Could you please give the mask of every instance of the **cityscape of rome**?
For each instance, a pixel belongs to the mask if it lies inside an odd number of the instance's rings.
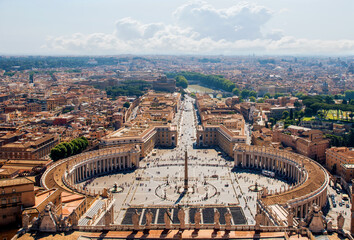
[[[354,21],[351,12],[352,2],[344,0],[337,11],[328,0],[314,12],[315,3],[310,2],[302,18],[298,19],[303,8],[288,2],[249,0],[245,2],[226,0],[156,2],[135,0],[130,3],[121,1],[88,1],[74,0],[70,2],[33,0],[33,4],[20,0],[0,1],[0,148],[0,240],[57,239],[95,240],[100,239],[256,239],[312,240],[354,239],[354,53],[354,35],[340,24],[341,20]],[[320,19],[331,12],[333,19]],[[108,28],[115,21],[115,30]]]

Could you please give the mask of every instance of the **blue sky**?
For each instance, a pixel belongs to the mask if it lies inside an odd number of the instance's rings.
[[[223,54],[228,55],[251,54],[343,55],[354,55],[354,31],[352,31],[354,20],[354,0],[252,0],[246,1],[224,0],[194,1],[172,0],[99,0],[0,0],[0,54],[25,55],[29,54],[50,55],[153,54]]]

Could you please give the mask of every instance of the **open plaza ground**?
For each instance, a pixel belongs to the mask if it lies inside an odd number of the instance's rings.
[[[175,121],[179,129],[179,142],[177,147],[173,149],[155,149],[146,157],[140,161],[138,169],[95,178],[79,184],[95,192],[101,191],[105,188],[112,188],[116,184],[123,191],[113,194],[115,200],[114,213],[114,220],[116,224],[121,224],[129,208],[148,208],[155,207],[174,208],[180,206],[191,208],[214,206],[240,207],[247,224],[255,224],[257,192],[252,191],[248,188],[257,184],[260,188],[268,186],[268,190],[280,190],[288,187],[288,183],[284,180],[264,176],[259,172],[235,169],[233,159],[215,149],[196,149],[194,145],[196,134],[196,117],[192,98],[187,97],[177,114]],[[188,193],[183,192],[185,168],[185,152],[187,152],[188,166]]]

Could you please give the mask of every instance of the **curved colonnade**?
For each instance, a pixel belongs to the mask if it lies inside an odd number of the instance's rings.
[[[325,206],[327,201],[327,187],[329,183],[329,177],[325,169],[318,163],[302,155],[283,150],[274,149],[265,147],[255,146],[251,146],[243,144],[237,144],[234,148],[234,162],[236,167],[271,171],[276,175],[288,178],[294,181],[296,183],[287,190],[269,193],[270,192],[263,192],[261,199],[262,202],[269,206],[278,204],[292,211],[296,217],[304,218],[311,207],[314,203],[321,207]]]
[[[51,184],[46,183],[50,180],[49,174],[54,175],[62,174],[61,180],[56,179],[57,185],[61,185],[58,181],[61,181],[70,189],[80,193],[95,196],[96,193],[87,192],[76,184],[90,179],[99,176],[120,171],[128,170],[138,166],[140,155],[140,150],[138,146],[126,146],[111,148],[106,148],[94,151],[92,151],[76,155],[59,161],[51,165],[46,171],[41,179],[42,186],[49,190]],[[58,169],[65,169],[65,171],[55,171]]]
[[[287,151],[243,144],[236,144],[234,148],[234,162],[236,167],[273,171],[276,175],[292,179],[295,183],[289,189],[277,192],[263,192],[260,202],[268,206],[278,204],[292,211],[296,217],[304,218],[313,203],[315,203],[322,208],[327,202],[327,187],[329,183],[329,176],[323,167],[316,162],[304,156]],[[94,196],[98,193],[88,191],[77,185],[76,184],[98,176],[130,169],[135,166],[138,166],[140,151],[139,147],[135,146],[123,146],[114,148],[106,148],[77,155],[56,162],[47,169],[42,178],[42,186],[48,189],[50,188],[46,182],[51,178],[46,176],[51,172],[53,176],[57,176],[57,181],[61,181],[69,188],[74,191],[87,195]]]

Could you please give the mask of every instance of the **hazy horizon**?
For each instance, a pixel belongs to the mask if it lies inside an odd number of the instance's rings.
[[[87,0],[62,1],[56,0],[51,1],[37,0],[30,1],[20,0],[0,0],[0,30],[2,34],[0,41],[0,55],[12,55],[69,56],[138,55],[214,55],[237,56],[257,55],[266,56],[288,55],[295,56],[349,56],[354,54],[354,32],[349,30],[348,26],[354,19],[352,12],[354,2],[350,0],[343,0],[335,2],[329,0],[297,1],[256,0],[240,1],[229,0],[185,1],[172,0],[167,2],[162,0],[146,1],[139,0],[123,1],[105,0],[101,1]]]

